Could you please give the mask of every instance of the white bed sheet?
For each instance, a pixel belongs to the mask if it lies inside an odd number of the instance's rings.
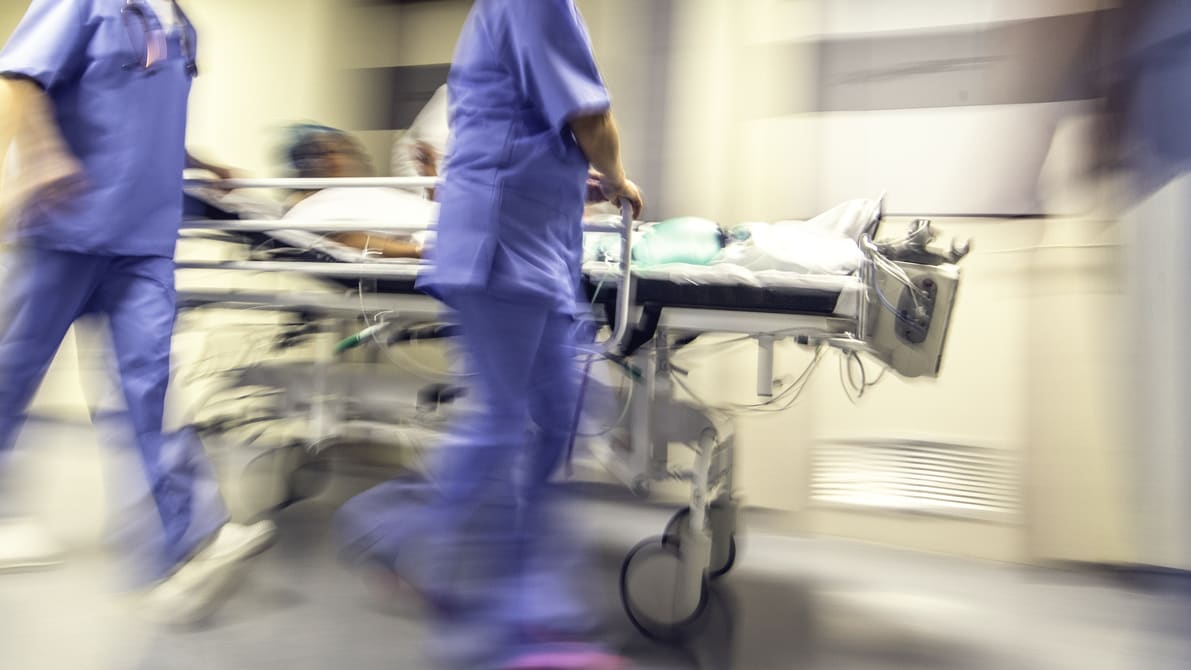
[[[840,292],[836,315],[855,318],[863,298],[863,285],[855,271],[860,255],[854,240],[878,211],[880,202],[859,198],[842,204],[810,220],[778,222],[773,224],[743,224],[732,229],[734,240],[712,265],[670,264],[635,268],[634,273],[639,277],[689,285],[742,286],[789,289],[815,289]],[[392,193],[388,189],[326,189],[298,205],[288,216],[305,220],[351,220],[379,210],[391,211],[397,203],[404,219],[426,220],[428,227],[436,217],[436,206],[406,192]],[[270,236],[287,247],[321,252],[337,262],[407,266],[409,279],[415,279],[422,263],[415,259],[385,259],[367,256],[363,251],[336,242],[319,233],[288,229],[271,232]],[[618,265],[588,256],[583,273],[594,282],[614,282],[619,275]],[[588,239],[596,244],[608,234],[593,234]]]
[[[742,286],[789,289],[812,289],[839,292],[840,296],[835,312],[838,316],[853,317],[857,316],[864,285],[856,275],[809,274],[777,270],[765,270],[755,271],[741,266],[720,263],[712,266],[673,264],[638,269],[633,272],[638,277],[688,285]],[[270,234],[276,239],[295,248],[321,251],[338,262],[379,264],[408,267],[408,279],[415,279],[424,264],[415,259],[384,259],[364,256],[360,250],[337,243],[317,234],[304,231],[286,230]],[[589,262],[584,265],[584,274],[593,282],[614,283],[620,275],[618,266],[600,262]]]

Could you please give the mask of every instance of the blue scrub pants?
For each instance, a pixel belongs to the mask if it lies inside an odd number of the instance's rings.
[[[579,399],[579,373],[575,359],[575,318],[547,306],[508,301],[480,291],[451,294],[447,299],[459,322],[462,353],[468,368],[469,412],[458,420],[442,448],[431,486],[383,485],[347,503],[338,523],[350,559],[381,564],[397,571],[440,606],[434,652],[441,660],[463,667],[481,668],[558,641],[579,641],[594,632],[596,618],[570,578],[583,566],[577,541],[566,534],[550,479],[560,465],[569,445]]]
[[[197,480],[211,479],[199,444],[191,432],[163,435],[163,416],[170,371],[170,353],[175,314],[174,264],[171,258],[99,256],[25,247],[16,253],[16,265],[9,269],[0,316],[0,455],[12,448],[30,402],[70,326],[83,315],[96,314],[107,317],[126,409],[116,414],[128,423],[163,530],[155,544],[150,577],[162,577],[218,531],[227,518],[222,506],[195,510],[193,491]]]

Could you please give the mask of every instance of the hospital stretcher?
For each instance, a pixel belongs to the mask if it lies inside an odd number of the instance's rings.
[[[968,250],[965,244],[939,248],[936,233],[927,221],[916,221],[908,235],[891,243],[875,241],[883,218],[883,199],[855,214],[863,218],[858,243],[865,259],[858,272],[845,276],[800,276],[788,273],[766,282],[744,284],[710,279],[677,281],[664,270],[634,268],[631,250],[636,226],[626,211],[619,225],[592,228],[621,235],[621,252],[618,264],[586,264],[583,283],[599,320],[612,332],[601,344],[604,356],[616,362],[632,381],[625,420],[628,449],[606,449],[599,455],[605,468],[639,495],[648,495],[654,483],[676,479],[690,485],[689,504],[675,515],[661,536],[641,542],[625,559],[621,573],[621,595],[628,616],[644,634],[661,639],[682,631],[707,606],[708,582],[731,571],[736,557],[737,505],[734,493],[734,425],[730,411],[702,406],[677,392],[672,356],[694,338],[708,333],[741,335],[757,341],[757,395],[764,399],[782,398],[774,383],[775,344],[786,339],[816,350],[816,359],[830,348],[849,356],[868,355],[902,377],[937,377],[960,276],[958,264]],[[407,231],[418,227],[396,222],[238,220],[223,217],[187,219],[186,230],[239,235],[264,235],[279,242],[264,258],[211,262],[179,262],[179,269],[297,273],[339,283],[340,294],[218,290],[180,290],[179,305],[190,310],[213,305],[299,312],[309,316],[352,318],[364,311],[390,314],[382,344],[400,336],[401,325],[446,320],[444,307],[415,289],[420,263],[385,262],[327,242],[317,235],[340,231]],[[638,565],[659,560],[671,561],[676,581],[664,604],[638,602],[631,586]],[[425,180],[265,180],[232,182],[239,188],[306,188],[358,186],[422,187]],[[693,463],[681,468],[671,457],[671,445],[686,445],[694,453]]]

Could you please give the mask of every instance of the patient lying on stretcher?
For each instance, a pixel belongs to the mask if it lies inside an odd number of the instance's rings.
[[[879,201],[860,199],[845,202],[809,220],[768,223],[744,223],[726,229],[712,221],[694,217],[675,218],[644,226],[636,237],[632,253],[638,270],[681,267],[708,270],[698,276],[705,276],[720,268],[730,273],[737,268],[753,272],[779,271],[813,275],[848,275],[856,272],[864,259],[857,242],[879,208]],[[339,187],[291,193],[284,204],[282,219],[298,222],[361,221],[361,231],[329,235],[325,238],[371,257],[420,259],[432,235],[429,230],[437,217],[438,206],[423,191],[394,188]],[[294,177],[316,179],[375,177],[375,171],[361,144],[347,132],[323,126],[301,125],[290,128],[293,137],[283,152]],[[927,252],[926,243],[933,241],[933,231],[927,227],[912,233],[899,249],[884,245],[886,255],[921,263],[955,262],[967,252],[966,248],[945,249],[942,255]],[[614,263],[620,257],[620,235],[615,233],[592,233],[585,236],[584,262]],[[419,145],[416,156],[421,176],[437,177],[438,155],[430,145]],[[365,222],[394,222],[427,229],[423,233],[403,234],[368,232]],[[618,213],[593,192],[587,212],[588,218],[620,219]]]
[[[361,221],[361,231],[327,235],[323,238],[375,258],[422,259],[424,248],[432,242],[433,234],[430,230],[437,218],[438,206],[433,200],[433,189],[413,190],[389,187],[340,187],[291,191],[282,202],[247,191],[228,192],[215,188],[192,187],[187,191],[191,197],[224,212],[233,212],[242,218],[290,221],[303,224],[327,222]],[[375,171],[361,144],[347,132],[319,125],[295,125],[288,129],[292,136],[281,152],[290,169],[290,176],[303,179],[346,179],[375,177]],[[439,157],[432,146],[419,142],[416,155],[421,177],[437,177]],[[588,215],[616,214],[616,207],[605,201],[598,185],[598,175],[594,175],[589,185]],[[369,231],[365,222],[397,223],[424,230],[411,234]],[[192,215],[204,218],[201,205]]]
[[[437,205],[421,193],[395,188],[330,188],[314,191],[295,191],[287,201],[284,219],[299,221],[355,220],[405,223],[429,227],[437,216]],[[321,126],[299,126],[294,128],[294,138],[285,154],[296,177],[313,179],[374,177],[375,172],[362,146],[349,133]],[[381,234],[358,231],[328,236],[342,245],[359,249],[370,255],[385,258],[421,258],[427,233],[405,235],[389,233]],[[420,163],[423,176],[436,177],[437,158],[427,146],[422,151]]]

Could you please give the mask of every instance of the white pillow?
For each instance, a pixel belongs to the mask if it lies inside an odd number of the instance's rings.
[[[724,250],[716,262],[738,265],[754,271],[772,270],[820,275],[850,275],[859,269],[863,260],[857,239],[872,220],[879,206],[875,200],[858,199],[846,202],[807,221],[784,221],[771,224],[759,223],[742,224],[733,230],[733,241]]]

